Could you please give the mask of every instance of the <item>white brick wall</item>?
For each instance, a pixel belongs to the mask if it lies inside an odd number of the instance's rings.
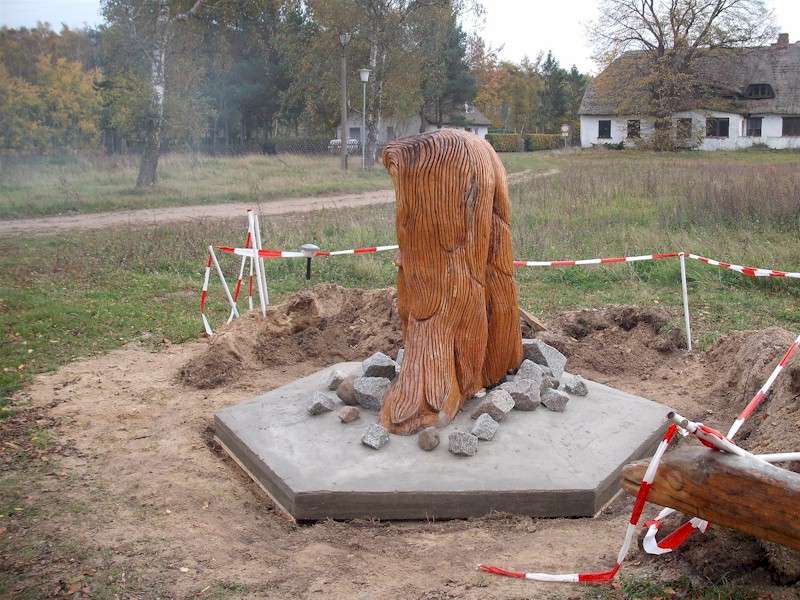
[[[702,139],[699,148],[703,150],[735,150],[749,147],[755,144],[762,144],[775,149],[800,149],[800,137],[782,137],[782,115],[762,115],[762,137],[746,137],[746,122],[744,116],[732,113],[692,111],[674,114],[674,119],[692,117],[697,139]],[[627,121],[639,117],[627,116],[584,116],[580,116],[581,128],[581,146],[586,147],[602,144],[625,142],[625,145],[636,146],[636,140],[627,139]],[[706,117],[729,118],[729,136],[725,138],[706,138]],[[641,135],[645,140],[654,132],[653,119],[641,118]],[[611,139],[601,139],[598,136],[600,120],[611,120]]]

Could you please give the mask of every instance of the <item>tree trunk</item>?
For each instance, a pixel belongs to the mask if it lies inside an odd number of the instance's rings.
[[[680,448],[664,457],[648,495],[648,501],[673,508],[693,516],[795,549],[800,551],[800,475],[747,457],[741,457],[701,448]],[[649,461],[639,461],[623,467],[623,487],[631,495],[635,496]]]
[[[348,158],[349,150],[348,146],[349,134],[348,106],[347,99],[347,62],[346,47],[343,45],[342,50],[340,76],[340,90],[341,94],[340,103],[340,156],[340,168],[344,171],[348,171]]]
[[[379,43],[375,42],[371,45],[369,62],[372,73],[370,80],[370,93],[367,100],[367,138],[366,167],[371,168],[377,159],[377,148],[383,105],[383,89],[385,74],[385,66],[386,52]]]
[[[382,425],[395,433],[410,434],[426,426],[449,424],[465,400],[480,388],[497,383],[522,360],[521,334],[513,269],[509,203],[505,170],[491,146],[478,137],[462,131],[444,129],[389,143],[382,156],[396,190],[396,228],[400,247],[397,282],[399,311],[402,322],[405,354],[400,373],[385,398],[381,413]]]
[[[170,21],[169,0],[160,0],[159,11],[157,17],[154,44],[151,57],[151,97],[144,145],[136,187],[141,188],[155,185],[157,178],[157,170],[161,146],[161,136],[163,124],[165,88],[165,61]]]

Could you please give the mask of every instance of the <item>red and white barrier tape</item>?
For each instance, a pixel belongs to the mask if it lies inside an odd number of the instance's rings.
[[[771,277],[794,278],[800,279],[800,272],[787,272],[778,270],[753,267],[738,265],[716,260],[691,253],[687,255],[691,259],[699,261],[712,266],[716,266],[723,269],[735,271],[750,277]]]
[[[680,253],[662,253],[634,256],[599,258],[576,260],[533,261],[515,260],[513,264],[516,267],[561,267],[590,265],[607,264],[659,260],[678,257]]]
[[[740,448],[731,439],[742,425],[736,423],[747,419],[766,397],[769,390],[780,373],[800,346],[800,335],[789,348],[766,382],[740,415],[727,436],[701,423],[695,423],[673,412],[667,415],[673,422],[667,430],[649,464],[638,490],[623,542],[614,567],[606,571],[564,574],[530,573],[509,570],[486,565],[479,565],[480,569],[489,573],[537,581],[603,583],[611,581],[616,575],[629,550],[660,462],[669,444],[680,430],[693,435],[707,447],[767,462],[768,458],[776,460],[798,460],[800,453],[790,453],[775,455],[754,455]],[[702,519],[695,517],[682,525],[659,543],[654,539],[663,518],[675,510],[666,508],[655,519],[644,522],[648,529],[643,545],[647,553],[662,554],[670,552],[681,545],[695,530],[705,531],[710,524]]]
[[[770,389],[781,372],[784,369],[800,346],[800,337],[799,335],[789,347],[780,361],[761,388],[760,388],[752,399],[742,411],[734,422],[729,431],[727,437],[732,438],[736,435],[745,421],[760,405],[765,400]]]
[[[643,547],[648,554],[662,554],[670,552],[680,546],[698,528],[704,533],[709,525],[707,521],[695,517],[683,524],[660,542],[657,541],[656,536],[662,524],[663,519],[675,512],[672,508],[664,508],[655,518],[648,522],[648,528],[643,543]],[[800,336],[798,336],[786,351],[784,355],[763,385],[741,412],[732,425],[727,434],[727,439],[733,439],[749,416],[763,403],[776,379],[789,362],[800,346]]]
[[[479,564],[479,569],[489,573],[544,582],[606,583],[614,579],[629,551],[651,487],[661,460],[669,445],[678,431],[678,427],[674,423],[669,426],[653,456],[647,468],[638,491],[627,527],[624,539],[617,557],[615,565],[609,570],[597,572],[586,572],[566,574],[559,574],[537,573],[513,571],[487,565]]]
[[[382,246],[375,246],[344,250],[334,251],[318,251],[315,256],[332,256],[353,254],[356,255],[367,254],[399,249],[399,245],[386,245]]]
[[[334,251],[327,251],[319,250],[313,255],[319,257],[325,257],[343,255],[357,255],[368,254],[398,249],[399,245],[387,245],[385,246],[376,246]],[[290,251],[267,249],[259,250],[259,256],[266,258],[302,258],[307,256],[303,252],[297,251]],[[247,247],[239,248],[221,246],[217,248],[223,252],[245,257],[252,257],[255,251]]]
[[[231,316],[228,321],[239,316],[237,305],[230,291],[212,246],[208,246],[208,258],[206,264],[204,275],[203,286],[201,292],[200,305],[201,317],[205,331],[208,336],[213,336],[213,331],[205,313],[205,309],[208,295],[208,288],[210,279],[211,267],[214,266],[222,285],[225,296],[231,308]]]
[[[241,290],[242,282],[247,261],[247,257],[242,257],[238,276],[233,293],[233,297],[234,303],[237,303]],[[248,300],[248,306],[251,311],[252,309],[252,285],[253,269],[251,263],[250,276],[250,280],[248,290],[250,296]],[[248,230],[245,240],[244,248],[251,248],[252,231]],[[234,312],[232,309],[227,322],[230,323],[234,317]]]
[[[208,289],[212,264],[212,258],[209,252],[206,264],[202,289],[200,299],[200,308],[201,316],[205,332],[209,336],[213,335],[212,329],[205,313],[205,307],[208,293]]]

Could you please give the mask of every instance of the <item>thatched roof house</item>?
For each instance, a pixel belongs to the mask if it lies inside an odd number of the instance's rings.
[[[696,74],[690,79],[695,86],[682,109],[674,114],[674,136],[683,137],[704,149],[732,149],[764,144],[774,148],[800,148],[800,42],[791,44],[787,34],[781,34],[778,43],[763,47],[705,51],[695,62]],[[580,107],[582,145],[623,142],[634,145],[653,131],[652,112],[646,87],[649,78],[654,76],[643,53],[631,52],[617,59],[588,86]]]

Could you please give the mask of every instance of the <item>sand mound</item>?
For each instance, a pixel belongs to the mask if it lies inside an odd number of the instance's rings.
[[[722,337],[709,353],[711,371],[714,375],[712,393],[720,402],[715,408],[724,414],[728,423],[732,421],[755,394],[772,372],[796,336],[783,329],[774,327],[760,331],[736,332]],[[800,357],[795,356],[776,381],[768,398],[744,425],[737,439],[743,446],[754,452],[800,451]]]
[[[554,319],[551,330],[538,335],[541,339],[557,348],[570,359],[569,368],[589,369],[609,376],[624,373],[634,376],[651,372],[664,361],[664,355],[684,346],[681,330],[671,326],[672,316],[664,310],[625,306],[612,306],[600,309],[581,310],[562,313]]]
[[[245,371],[265,366],[291,365],[298,362],[310,362],[325,366],[345,360],[359,360],[377,351],[382,351],[393,356],[401,345],[402,338],[400,321],[396,306],[396,292],[392,289],[365,290],[344,288],[333,284],[321,284],[295,294],[282,303],[269,308],[266,321],[255,313],[249,314],[220,329],[211,339],[205,351],[185,364],[180,370],[179,377],[182,382],[196,388],[213,388],[233,381]]]
[[[707,372],[710,390],[710,400],[706,406],[722,417],[726,429],[767,379],[783,356],[795,336],[782,328],[773,327],[764,330],[735,332],[722,337],[708,353],[709,362]],[[743,426],[736,439],[744,448],[756,453],[800,451],[800,359],[796,355],[776,381],[768,398]],[[778,581],[785,584],[800,580],[800,552],[724,529],[714,529],[710,537],[702,536],[687,549],[686,556],[690,563],[705,575],[726,572],[718,567],[730,560],[730,556],[754,557],[765,562]],[[737,558],[732,565],[732,571],[753,567],[746,561]],[[780,466],[800,472],[800,463],[788,463]],[[736,547],[736,553],[729,553],[731,547]]]

